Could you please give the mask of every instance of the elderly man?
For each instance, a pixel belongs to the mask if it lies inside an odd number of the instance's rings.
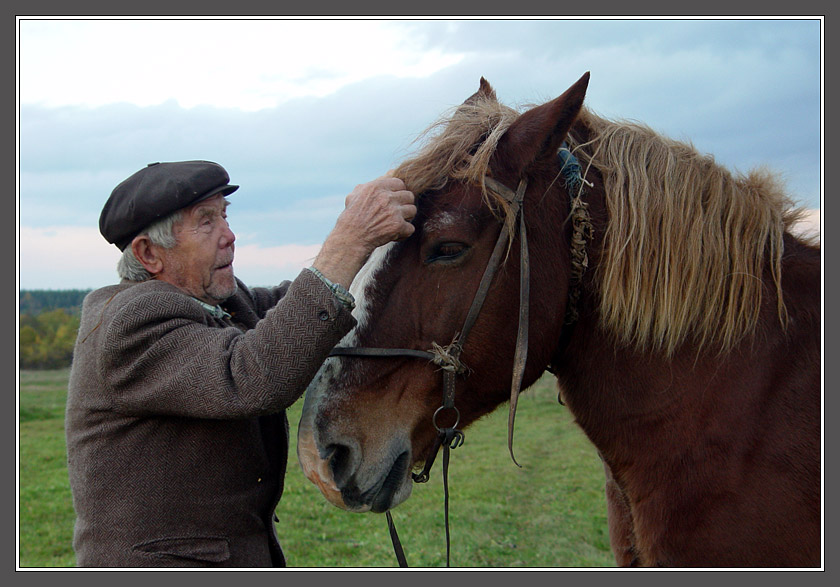
[[[227,197],[237,189],[222,166],[204,161],[151,164],[116,186],[101,213],[100,232],[124,252],[117,268],[122,282],[90,293],[85,300],[69,385],[66,424],[69,476],[77,515],[74,544],[79,566],[224,566],[241,567],[286,565],[274,532],[274,511],[282,494],[288,448],[288,423],[284,410],[298,399],[332,348],[354,325],[349,284],[374,248],[413,233],[414,197],[399,179],[387,176],[356,187],[314,262],[293,281],[270,288],[248,288],[233,276],[234,236],[227,222]]]

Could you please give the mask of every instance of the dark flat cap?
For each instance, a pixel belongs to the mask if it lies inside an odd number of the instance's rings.
[[[215,163],[206,161],[151,163],[119,184],[112,192],[101,213],[99,223],[100,231],[107,241],[116,245],[120,250],[124,250],[136,236],[153,223],[180,209],[190,206],[218,194],[227,195],[237,190],[239,186],[229,184],[229,175],[223,167]]]

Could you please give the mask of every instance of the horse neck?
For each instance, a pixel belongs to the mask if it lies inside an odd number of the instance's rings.
[[[594,285],[589,281],[581,300],[580,319],[570,334],[568,344],[556,362],[555,373],[564,403],[607,461],[613,465],[623,463],[641,467],[648,457],[640,447],[656,445],[673,446],[676,441],[667,431],[679,430],[686,443],[712,413],[732,415],[731,426],[737,427],[737,415],[747,413],[762,402],[761,398],[773,377],[786,377],[787,365],[815,364],[817,374],[820,360],[819,260],[816,254],[797,243],[791,243],[785,264],[786,298],[790,319],[786,329],[778,321],[775,296],[768,294],[763,298],[759,330],[724,355],[712,348],[702,351],[688,341],[669,357],[660,352],[635,349],[618,343],[599,323]],[[805,383],[800,381],[789,386],[819,385],[818,381]],[[771,277],[765,274],[764,281],[770,285]]]
[[[697,356],[689,351],[684,356],[667,358],[654,353],[643,353],[618,345],[600,324],[598,305],[599,301],[598,285],[595,275],[601,256],[608,219],[608,214],[602,179],[596,168],[585,173],[588,184],[584,195],[593,228],[592,237],[586,247],[588,266],[582,277],[576,311],[577,319],[573,324],[564,324],[557,347],[550,363],[550,369],[558,380],[561,398],[602,453],[610,451],[618,438],[610,436],[610,431],[618,429],[617,424],[627,419],[656,413],[681,400],[679,394],[666,392],[675,384],[674,372],[687,372],[696,368]],[[685,366],[682,371],[675,368],[677,364]],[[567,228],[567,243],[572,234]]]

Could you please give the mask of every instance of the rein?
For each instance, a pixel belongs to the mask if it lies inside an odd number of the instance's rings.
[[[495,275],[502,262],[508,240],[506,231],[502,228],[473,299],[462,329],[454,334],[452,341],[446,347],[432,342],[432,349],[427,351],[414,349],[361,347],[335,347],[328,356],[371,357],[407,357],[424,359],[440,367],[443,373],[442,405],[433,413],[432,422],[438,433],[433,446],[420,473],[411,473],[415,483],[425,483],[438,452],[442,449],[447,568],[450,564],[449,497],[448,485],[449,451],[464,444],[464,432],[457,428],[460,421],[460,413],[455,405],[456,376],[467,373],[467,367],[459,360],[464,344],[481,310]],[[508,447],[513,462],[520,467],[513,453],[513,435],[515,415],[527,358],[528,344],[530,262],[523,205],[528,180],[522,179],[515,191],[490,177],[484,177],[485,185],[507,201],[517,218],[520,238],[520,306],[517,337],[512,372],[510,403],[508,423]],[[570,191],[573,227],[572,248],[573,265],[570,289],[570,303],[565,321],[568,325],[576,320],[577,314],[573,307],[580,293],[576,291],[586,264],[585,242],[591,235],[587,204],[581,200],[583,180],[577,160],[563,144],[558,156],[562,163],[561,172],[568,188],[576,188]],[[388,527],[397,559],[401,567],[408,566],[390,511],[385,511]],[[439,413],[452,410],[455,422],[449,426],[438,426]],[[582,256],[583,265],[574,260]]]

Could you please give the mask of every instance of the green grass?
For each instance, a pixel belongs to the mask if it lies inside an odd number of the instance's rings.
[[[451,452],[449,483],[450,493],[451,562],[453,567],[598,567],[615,565],[609,547],[601,463],[594,448],[573,423],[569,412],[558,403],[554,380],[546,377],[521,395],[518,408],[514,449],[521,468],[512,463],[507,448],[507,411],[505,406],[467,429],[465,445]],[[63,419],[68,371],[24,371],[20,372],[20,563],[21,567],[72,567],[75,562],[71,544],[74,515],[66,470]],[[315,486],[305,479],[296,460],[295,444],[301,401],[289,411],[292,438],[285,492],[277,511],[277,531],[290,567],[395,567],[396,561],[383,515],[346,513],[325,501]],[[433,466],[430,483],[414,486],[412,497],[392,512],[410,566],[416,567],[445,566],[445,538],[443,518],[443,491],[440,456]]]
[[[25,371],[20,372],[19,499],[19,566],[24,567],[53,567],[74,566],[75,558],[71,546],[74,516],[66,467],[66,449],[64,433],[64,409],[69,370]]]

